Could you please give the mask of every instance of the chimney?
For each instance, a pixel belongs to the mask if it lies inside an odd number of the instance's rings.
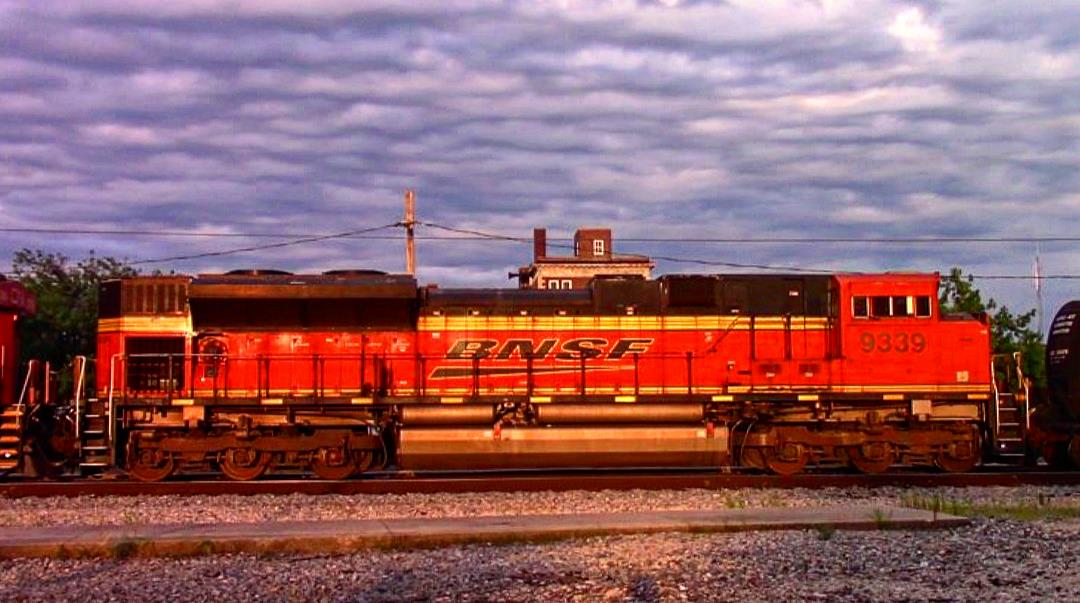
[[[546,256],[546,229],[542,228],[536,228],[533,233],[534,243],[534,260],[544,259]]]

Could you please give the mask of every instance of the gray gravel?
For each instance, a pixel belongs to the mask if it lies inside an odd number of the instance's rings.
[[[466,546],[424,551],[370,551],[348,556],[267,558],[245,555],[169,560],[88,561],[22,560],[0,562],[0,601],[238,601],[703,601],[1017,601],[1080,600],[1080,583],[1076,560],[1080,558],[1080,523],[1068,521],[1026,523],[981,520],[971,527],[947,531],[835,533],[827,541],[816,531],[700,535],[682,534],[595,538],[538,545]]]
[[[185,524],[344,519],[377,519],[401,517],[454,517],[605,512],[636,512],[654,510],[696,510],[774,506],[798,506],[839,504],[896,505],[904,493],[978,502],[1033,503],[1041,497],[1080,508],[1080,486],[1048,487],[1008,488],[1004,487],[974,488],[774,489],[630,491],[377,495],[335,495],[171,496],[43,498],[0,499],[0,525],[10,526],[168,524]]]
[[[1013,521],[978,519],[971,526],[947,531],[905,532],[844,532],[798,531],[698,535],[664,534],[583,539],[550,543],[495,546],[472,545],[413,551],[368,551],[346,556],[279,556],[223,555],[184,559],[66,560],[25,559],[0,562],[0,601],[285,601],[740,601],[1080,601],[1080,520]],[[183,523],[398,517],[490,515],[845,504],[898,504],[903,493],[981,503],[1034,503],[1039,500],[1080,507],[1080,487],[1025,488],[666,491],[449,494],[393,496],[109,497],[0,500],[0,525]]]

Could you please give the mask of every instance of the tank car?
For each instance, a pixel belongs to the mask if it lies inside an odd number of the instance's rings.
[[[1080,300],[1067,302],[1057,313],[1051,325],[1046,347],[1047,392],[1046,403],[1037,409],[1033,419],[1035,426],[1032,436],[1032,443],[1052,466],[1063,468],[1080,467]]]

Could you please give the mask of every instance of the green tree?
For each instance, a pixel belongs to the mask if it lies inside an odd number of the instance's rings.
[[[975,286],[972,275],[964,275],[961,269],[953,267],[941,280],[940,291],[941,308],[944,313],[955,313],[986,314],[990,317],[992,350],[996,354],[1010,354],[1018,351],[1022,353],[1024,373],[1039,387],[1045,386],[1045,345],[1041,334],[1033,326],[1036,310],[1015,314],[1006,306],[1000,305],[992,297],[984,301],[980,292]]]
[[[99,286],[104,280],[137,274],[134,269],[117,259],[95,256],[92,251],[88,257],[73,263],[64,255],[35,250],[22,249],[15,252],[12,262],[14,275],[37,298],[37,315],[20,321],[19,328],[22,345],[21,354],[23,358],[47,360],[53,369],[62,369],[69,366],[75,355],[93,356],[95,352]],[[61,371],[61,395],[70,387],[70,376]]]

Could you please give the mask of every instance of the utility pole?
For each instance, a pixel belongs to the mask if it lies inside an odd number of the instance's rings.
[[[405,210],[404,219],[401,225],[405,227],[406,231],[406,273],[412,276],[416,275],[416,259],[414,234],[416,221],[415,218],[415,192],[408,188],[405,192]]]

